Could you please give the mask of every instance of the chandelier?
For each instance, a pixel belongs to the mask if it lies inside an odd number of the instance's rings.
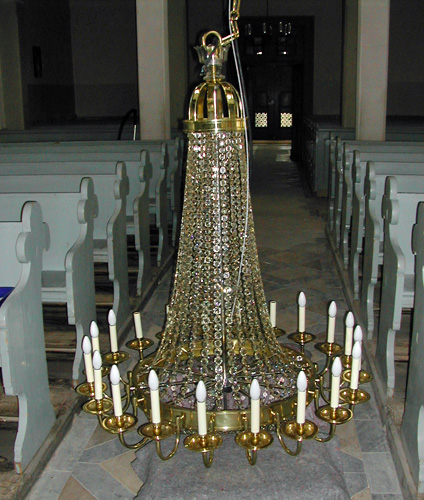
[[[102,361],[97,341],[98,331],[96,324],[92,323],[91,338],[85,337],[83,347],[87,381],[76,389],[89,398],[82,409],[97,416],[102,429],[118,435],[123,446],[136,450],[154,440],[159,457],[166,460],[175,454],[182,434],[186,434],[184,445],[187,449],[202,453],[205,466],[212,465],[214,452],[222,444],[222,433],[235,432],[235,442],[245,449],[249,463],[256,464],[257,451],[270,445],[275,431],[282,448],[293,456],[300,453],[303,441],[312,438],[322,442],[333,438],[336,426],[352,419],[354,406],[369,399],[369,395],[358,387],[372,377],[361,368],[361,348],[362,334],[359,326],[354,329],[352,313],[346,317],[346,339],[344,349],[334,341],[336,306],[334,302],[329,307],[327,341],[315,346],[327,356],[321,372],[304,353],[304,346],[315,337],[305,331],[306,298],[302,292],[298,297],[299,314],[298,331],[288,336],[300,349],[283,346],[276,340],[283,332],[275,326],[275,305],[268,311],[259,266],[249,189],[249,179],[246,116],[243,99],[232,85],[224,81],[222,70],[230,47],[238,36],[239,1],[234,0],[230,14],[231,35],[223,38],[214,30],[203,35],[201,46],[196,48],[203,67],[204,81],[193,92],[185,125],[188,141],[185,191],[179,245],[172,294],[159,348],[146,358],[143,353],[153,342],[143,337],[140,314],[134,313],[136,338],[126,346],[139,352],[139,361],[123,380],[117,366],[128,358],[128,353],[119,350],[116,338],[116,321],[112,310],[108,316],[111,350]],[[131,444],[126,441],[125,434],[136,427],[139,409],[146,415],[148,422],[138,427],[139,443]],[[330,425],[323,435],[316,423],[306,419],[306,407],[313,402],[318,418]],[[164,457],[160,441],[173,437],[175,443],[171,452]],[[102,378],[110,372],[111,396],[107,395]],[[284,437],[297,442],[294,450],[286,444]]]

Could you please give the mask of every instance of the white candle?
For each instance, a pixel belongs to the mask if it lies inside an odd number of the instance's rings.
[[[198,421],[198,434],[201,436],[205,436],[207,433],[207,428],[206,405],[206,398],[207,394],[205,385],[203,381],[199,381],[196,390],[197,407]]]
[[[338,408],[339,404],[340,378],[342,370],[342,364],[340,358],[336,357],[333,362],[332,367],[331,395],[331,399],[330,404],[331,408]]]
[[[304,371],[300,371],[297,378],[297,387],[298,391],[297,398],[297,409],[296,420],[298,424],[305,424],[306,405],[307,385],[307,380]]]
[[[335,331],[335,323],[337,311],[337,307],[335,302],[333,300],[330,304],[328,312],[328,322],[327,339],[327,343],[331,344],[334,343]]]
[[[298,302],[298,329],[299,333],[304,333],[305,331],[305,314],[306,298],[304,292],[299,293]]]
[[[93,371],[91,343],[89,338],[87,337],[89,336],[84,336],[82,346],[83,351],[84,355],[84,363],[85,367],[86,379],[88,383],[93,383],[94,381],[94,371]]]
[[[362,351],[360,341],[355,341],[352,351],[352,362],[351,373],[350,388],[354,390],[358,389],[359,379],[360,363]]]
[[[151,416],[153,424],[159,424],[161,421],[160,409],[159,388],[159,381],[156,373],[153,369],[149,372],[148,383],[150,389],[151,409]]]
[[[92,347],[92,351],[99,351],[100,353],[99,338],[99,331],[97,323],[93,320],[90,325],[90,332]]]
[[[257,379],[253,379],[250,387],[251,409],[251,432],[255,434],[260,433],[260,387]]]
[[[276,326],[276,301],[270,301],[270,319],[271,325],[274,329]]]
[[[120,387],[120,375],[118,367],[115,363],[111,368],[110,374],[110,378],[112,394],[113,403],[114,409],[114,414],[116,418],[122,416],[122,405]]]
[[[142,325],[141,321],[141,317],[140,312],[134,312],[133,318],[134,317],[135,328],[136,338],[138,339],[142,339],[143,337]]]
[[[102,361],[101,357],[100,352],[96,350],[93,354],[93,362],[92,360],[94,371],[94,377],[95,399],[99,400],[103,399],[102,375]]]
[[[355,328],[353,336],[354,343],[355,342],[357,341],[360,342],[361,348],[362,351],[362,346],[363,334],[362,329],[360,325],[357,325]],[[360,357],[359,364],[359,371],[361,371],[361,368],[362,360]]]
[[[345,322],[345,351],[344,351],[346,356],[351,356],[352,352],[353,334],[354,321],[354,317],[352,312],[349,312],[346,317]]]
[[[110,342],[111,352],[114,353],[118,352],[117,332],[116,327],[116,316],[113,310],[114,309],[111,309],[108,314],[109,331],[110,337]]]

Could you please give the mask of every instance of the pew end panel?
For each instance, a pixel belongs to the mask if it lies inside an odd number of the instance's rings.
[[[415,258],[416,269],[415,276],[414,309],[407,385],[405,403],[405,410],[401,425],[401,435],[405,452],[417,489],[418,493],[424,493],[424,386],[422,382],[424,375],[424,344],[423,340],[424,328],[424,209],[424,203],[420,203],[418,207],[417,219],[413,229],[412,248]]]
[[[84,335],[88,335],[91,321],[96,319],[93,253],[93,234],[94,218],[98,212],[98,206],[92,179],[68,176],[45,176],[44,187],[52,192],[25,192],[26,186],[33,186],[31,180],[32,176],[16,176],[10,188],[18,189],[18,180],[21,184],[21,192],[3,193],[0,197],[0,213],[4,216],[15,217],[23,203],[29,199],[37,201],[42,207],[44,219],[50,229],[50,249],[43,254],[41,282],[42,286],[42,303],[64,303],[67,307],[68,323],[76,327],[76,345],[72,371],[73,385],[77,384],[82,372],[82,340]],[[61,186],[62,192],[54,192],[55,187]],[[65,192],[64,189],[72,189],[73,185],[77,190]],[[6,187],[6,182],[3,186],[3,192]]]
[[[150,251],[151,247],[150,238],[149,215],[149,198],[150,180],[152,177],[152,167],[148,150],[143,150],[141,154],[141,159],[142,167],[140,168],[139,175],[141,188],[139,194],[133,202],[133,219],[132,223],[134,227],[135,240],[135,244],[139,257],[139,269],[136,289],[139,297],[149,282],[152,275],[151,268],[151,260]]]
[[[382,214],[384,221],[384,254],[380,317],[376,353],[376,363],[383,380],[386,384],[388,397],[393,397],[395,385],[395,341],[396,333],[400,329],[403,309],[413,307],[414,299],[413,283],[414,279],[414,258],[411,248],[412,228],[416,218],[418,204],[424,200],[424,194],[398,193],[396,178],[389,175],[386,180],[385,192],[382,205]]]
[[[26,202],[22,210],[22,222],[0,222],[0,245],[2,249],[2,257],[0,261],[0,274],[14,289],[0,306],[0,344],[2,377],[6,395],[17,395],[19,403],[19,417],[18,432],[15,440],[14,451],[15,470],[19,473],[23,472],[47,437],[55,422],[56,418],[50,399],[45,349],[41,294],[41,275],[42,251],[48,248],[47,234],[43,223],[40,205],[35,202]]]

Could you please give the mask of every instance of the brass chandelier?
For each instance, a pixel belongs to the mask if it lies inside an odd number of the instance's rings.
[[[300,293],[298,331],[288,337],[300,347],[298,351],[281,345],[276,338],[284,333],[275,326],[275,318],[268,312],[259,266],[250,198],[245,106],[236,89],[224,80],[222,69],[230,47],[238,36],[239,1],[233,0],[229,15],[231,34],[223,38],[216,31],[206,32],[197,51],[203,67],[205,81],[194,90],[190,101],[188,117],[184,124],[188,139],[185,191],[178,254],[172,294],[159,348],[146,358],[142,352],[153,344],[143,337],[139,312],[134,315],[136,338],[126,345],[138,351],[140,359],[124,381],[119,374],[118,364],[127,359],[129,354],[118,350],[113,312],[109,316],[111,348],[102,361],[96,341],[96,324],[92,325],[92,342],[85,337],[83,346],[87,381],[76,389],[89,398],[82,409],[97,416],[104,430],[117,434],[123,446],[138,450],[151,441],[155,442],[158,455],[165,460],[172,458],[178,447],[181,433],[187,434],[184,441],[185,448],[202,453],[204,464],[208,467],[212,464],[214,452],[222,442],[221,432],[235,432],[235,442],[245,449],[250,464],[255,464],[258,450],[272,444],[274,431],[283,448],[291,455],[298,454],[305,438],[327,441],[333,437],[337,425],[350,420],[354,406],[370,398],[358,385],[369,380],[371,376],[361,368],[361,327],[355,329],[356,340],[353,347],[353,318],[348,314],[345,349],[334,342],[335,304],[330,305],[327,342],[315,346],[326,354],[326,364],[318,374],[316,365],[304,354],[304,345],[315,338],[305,331],[305,296]],[[126,442],[125,433],[136,426],[139,408],[149,420],[137,429],[142,439],[134,445]],[[305,418],[306,406],[314,400],[317,417],[330,425],[324,437],[315,423]],[[176,442],[173,449],[166,457],[161,452],[161,441],[172,436]],[[111,397],[105,394],[106,386],[101,380],[110,369]],[[285,444],[284,436],[297,442],[294,451]]]

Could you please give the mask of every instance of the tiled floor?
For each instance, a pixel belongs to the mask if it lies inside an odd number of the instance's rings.
[[[277,300],[277,325],[288,332],[295,331],[297,319],[297,295],[302,289],[307,297],[307,331],[317,334],[319,340],[325,340],[328,302],[335,299],[338,308],[335,340],[342,343],[343,321],[347,308],[342,289],[325,235],[326,202],[309,196],[300,179],[296,165],[289,161],[288,153],[283,146],[255,145],[254,150],[254,163],[251,182],[252,199],[257,241],[263,279],[267,300]],[[130,466],[135,454],[122,447],[118,440],[99,428],[96,418],[82,412],[74,417],[73,425],[28,496],[29,500],[108,499],[132,499],[142,485]],[[344,476],[352,499],[401,500],[402,496],[392,459],[373,396],[370,403],[356,408],[353,420],[337,429],[343,460]],[[168,300],[170,277],[169,272],[143,311],[142,318],[145,336],[155,340],[155,335],[163,326],[165,307]],[[319,363],[318,351],[310,348],[313,359]],[[287,337],[281,337],[281,343],[287,342]],[[366,387],[368,391],[373,395],[372,387]]]

